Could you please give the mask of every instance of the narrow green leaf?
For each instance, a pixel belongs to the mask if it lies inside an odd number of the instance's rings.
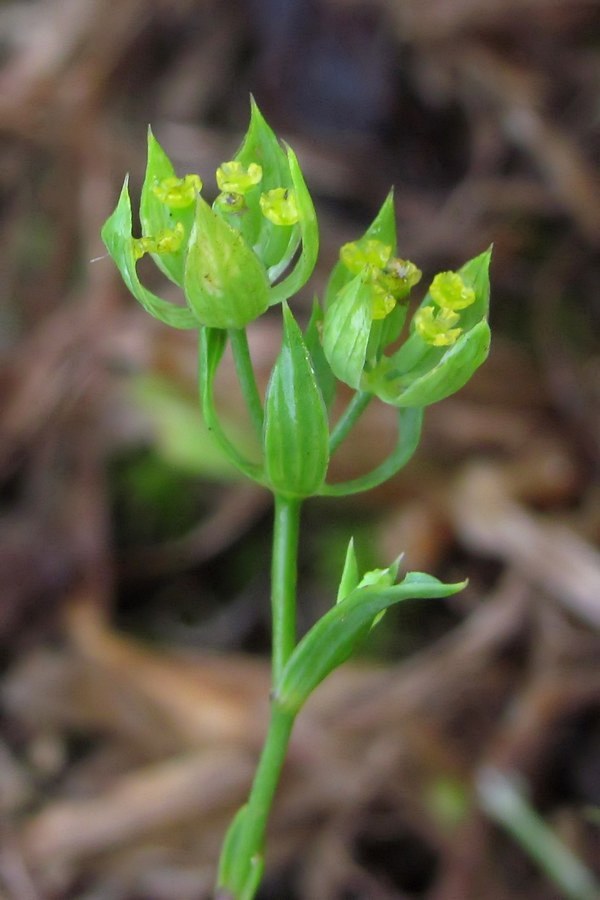
[[[222,847],[217,879],[217,885],[218,889],[231,892],[232,900],[253,900],[260,884],[264,873],[264,858],[262,854],[256,854],[248,859],[239,854],[243,841],[248,809],[248,804],[244,804],[238,811],[229,827]]]
[[[422,573],[409,573],[400,584],[389,587],[360,587],[326,613],[311,629],[300,642],[286,665],[275,693],[278,704],[287,711],[296,714],[320,682],[335,669],[348,659],[358,644],[368,633],[375,618],[388,607],[408,599],[447,597],[459,591],[465,586],[465,582],[454,584],[444,584],[433,577]]]
[[[198,321],[206,326],[223,329],[243,327],[263,313],[268,305],[268,281],[263,267],[242,236],[212,210],[202,197],[197,197],[195,219],[189,243],[185,269],[184,284],[187,300]]]
[[[102,238],[110,255],[117,266],[127,287],[133,295],[150,314],[164,323],[173,327],[185,329],[199,328],[200,323],[189,308],[177,306],[161,298],[142,286],[136,271],[136,260],[133,249],[131,204],[128,189],[128,181],[126,177],[116,208],[102,228]]]
[[[327,414],[323,398],[319,389],[311,358],[303,339],[302,333],[285,303],[283,307],[284,325],[282,348],[273,370],[266,394],[264,439],[265,473],[273,489],[285,496],[304,497],[316,493],[322,484],[326,474],[329,457],[328,446],[329,440]]]
[[[351,592],[355,590],[359,583],[359,578],[358,565],[354,548],[354,540],[352,537],[349,542],[337,594],[336,603],[342,602]]]

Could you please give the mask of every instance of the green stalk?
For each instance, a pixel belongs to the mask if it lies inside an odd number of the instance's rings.
[[[284,668],[296,645],[296,596],[297,562],[301,500],[275,495],[271,592],[272,614],[272,703],[270,724],[247,804],[240,811],[231,826],[223,848],[220,866],[220,886],[226,893],[218,896],[231,897],[235,900],[252,900],[261,877],[266,826],[286,754],[296,714],[279,707],[276,692]]]
[[[272,638],[272,674],[273,688],[277,685],[284,667],[296,644],[296,602],[297,558],[301,501],[294,499],[275,495],[273,546],[271,578]]]
[[[268,732],[254,779],[247,805],[244,809],[243,827],[235,847],[235,856],[227,884],[221,885],[230,890],[235,900],[252,900],[259,883],[262,872],[266,828],[273,800],[285,758],[295,717],[292,713],[283,710],[273,701],[272,713]]]
[[[255,377],[248,345],[246,329],[228,329],[228,335],[232,350],[235,365],[243,396],[254,428],[259,439],[262,440],[263,421],[264,417],[262,403]]]
[[[373,397],[372,393],[364,392],[358,392],[354,396],[336,424],[330,436],[329,446],[330,456],[332,455],[347,436],[369,404]]]

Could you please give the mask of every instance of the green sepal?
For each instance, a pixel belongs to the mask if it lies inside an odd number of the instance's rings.
[[[361,237],[355,242],[360,245],[369,240],[377,240],[390,246],[394,255],[397,241],[393,190],[390,190],[376,217]],[[324,308],[327,310],[340,290],[355,277],[339,259],[333,268],[325,290],[324,299]]]
[[[279,187],[290,188],[294,186],[287,155],[275,134],[262,115],[252,96],[250,123],[242,144],[234,159],[246,167],[253,163],[259,164],[263,171],[262,181],[246,194],[246,208],[237,218],[237,226],[250,246],[254,249],[268,271],[273,267],[279,267],[285,256],[291,258],[300,241],[300,230],[298,225],[286,226],[279,226],[272,223],[262,214],[259,204],[260,194]]]
[[[239,232],[234,229],[199,196],[196,202],[195,218],[189,242],[184,275],[184,287],[187,301],[198,321],[206,326],[223,329],[243,327],[261,315],[267,309],[269,287],[266,272]]]
[[[312,359],[317,381],[327,409],[329,409],[333,401],[336,388],[336,378],[325,356],[321,338],[324,319],[323,312],[315,296],[310,319],[305,332],[304,339]]]
[[[370,290],[360,274],[343,286],[325,313],[323,329],[323,350],[330,367],[337,378],[356,390],[360,389],[367,358],[372,321]]]
[[[475,292],[475,302],[460,312],[459,324],[464,332],[452,346],[434,347],[423,340],[411,324],[411,334],[398,351],[390,357],[384,357],[373,372],[365,374],[361,389],[371,390],[387,403],[398,406],[425,406],[443,399],[459,390],[488,356],[491,336],[487,320],[489,305],[489,266],[491,255],[491,248],[467,262],[459,271],[462,278]],[[421,307],[433,304],[429,291],[421,303]]]
[[[184,329],[198,328],[200,323],[189,308],[177,306],[161,298],[143,287],[137,275],[132,232],[132,218],[131,203],[128,190],[128,180],[126,176],[116,208],[103,226],[101,235],[111,257],[117,266],[127,287],[133,295],[148,312],[162,322],[173,327]]]
[[[253,900],[262,879],[264,871],[264,858],[262,854],[256,855],[249,859],[240,858],[240,845],[244,836],[248,808],[248,804],[244,804],[237,812],[228,829],[222,847],[217,878],[217,888],[223,890],[232,892],[231,896],[237,900]]]
[[[180,222],[183,226],[185,235],[179,249],[173,253],[150,254],[160,270],[178,286],[183,287],[186,248],[194,220],[194,204],[182,209],[171,209],[159,200],[152,189],[158,182],[177,175],[169,158],[153,134],[149,126],[147,139],[148,143],[146,171],[141,193],[140,208],[140,219],[143,236],[154,236],[164,229],[172,229]]]
[[[314,690],[331,672],[347,660],[361,640],[365,638],[378,615],[394,604],[410,599],[447,597],[463,589],[465,582],[454,584],[444,584],[434,577],[421,573],[408,573],[400,584],[387,587],[375,586],[358,587],[341,602],[332,607],[310,630],[298,644],[285,667],[275,693],[276,699],[280,707],[293,714],[297,713]]]
[[[272,489],[282,495],[292,497],[305,497],[316,493],[324,482],[329,460],[329,440],[327,412],[317,381],[312,361],[301,332],[288,307],[285,303],[283,309],[284,322],[282,348],[272,372],[265,397],[264,454],[265,474]]]
[[[439,401],[455,393],[467,383],[475,372],[488,356],[491,339],[491,333],[487,320],[483,320],[467,331],[444,353],[439,361],[434,363],[422,376],[410,371],[405,377],[391,377],[388,383],[384,377],[371,381],[371,387],[383,401],[399,407],[423,407]]]
[[[336,603],[342,602],[350,593],[356,589],[359,583],[359,574],[358,565],[354,548],[354,539],[351,538],[348,545],[341,577],[338,588]]]
[[[319,243],[318,223],[312,199],[307,187],[297,158],[293,150],[288,146],[287,156],[292,185],[295,192],[299,216],[298,228],[301,245],[300,255],[292,271],[280,282],[272,287],[269,301],[271,305],[284,301],[299,291],[312,275],[318,257]],[[297,242],[290,254],[289,248],[286,263],[290,261],[298,245]]]

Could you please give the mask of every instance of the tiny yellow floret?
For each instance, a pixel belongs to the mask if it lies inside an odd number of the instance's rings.
[[[262,167],[255,163],[250,163],[247,168],[240,161],[232,160],[234,161],[223,162],[216,171],[216,179],[220,192],[243,195],[251,188],[259,183],[262,179]]]
[[[146,253],[157,254],[163,254],[174,253],[178,251],[182,244],[185,231],[182,223],[178,223],[173,229],[166,229],[162,230],[154,237],[148,236],[137,239],[133,239],[133,252],[136,260],[142,258]]]
[[[392,257],[387,263],[384,270],[379,277],[379,283],[388,290],[396,300],[400,300],[406,297],[414,286],[421,280],[422,274],[421,270],[412,262],[395,257]]]
[[[458,273],[449,271],[436,274],[430,287],[430,294],[435,303],[443,309],[456,310],[463,309],[473,304],[476,298],[474,289],[466,284]]]
[[[393,310],[396,306],[396,298],[377,282],[372,285],[371,304],[371,312],[373,320],[381,320],[386,318]]]
[[[296,224],[300,218],[296,200],[295,192],[287,188],[276,188],[262,194],[260,198],[260,207],[264,216],[275,225],[284,226],[290,226]]]
[[[167,206],[174,209],[184,208],[189,206],[194,203],[198,194],[202,188],[202,182],[200,178],[197,174],[189,174],[181,178],[173,176],[164,179],[153,185],[152,191],[159,200]]]
[[[462,332],[461,327],[454,327],[459,320],[459,314],[449,309],[441,309],[435,313],[433,306],[425,306],[416,311],[414,318],[414,324],[417,332],[423,341],[434,346],[449,346],[455,343]]]
[[[367,266],[371,266],[377,269],[383,269],[390,258],[392,249],[391,246],[377,240],[367,240],[359,242],[350,242],[343,245],[340,251],[340,260],[352,274],[358,274]]]

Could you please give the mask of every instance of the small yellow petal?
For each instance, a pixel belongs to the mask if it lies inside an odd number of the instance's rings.
[[[299,221],[299,213],[294,190],[285,188],[277,188],[262,194],[260,198],[260,207],[263,214],[267,219],[276,225],[283,226],[291,226]]]
[[[437,314],[432,306],[425,306],[416,311],[414,318],[414,323],[416,331],[425,342],[434,346],[449,346],[455,343],[462,332],[461,327],[454,327],[459,320],[459,315],[449,309],[438,310]]]
[[[136,260],[141,259],[146,253],[157,254],[164,254],[177,252],[180,248],[183,241],[185,232],[182,223],[178,223],[173,229],[165,229],[161,231],[155,236],[147,236],[137,239],[133,239],[133,252]]]
[[[180,249],[184,236],[184,225],[180,222],[172,229],[166,229],[159,232],[155,239],[156,243],[155,253],[160,254],[175,253]]]
[[[476,298],[474,289],[466,284],[458,273],[449,271],[436,274],[430,287],[430,294],[435,303],[440,307],[452,310],[458,310],[463,309],[473,304]]]
[[[178,178],[174,176],[169,177],[158,182],[152,187],[152,191],[159,200],[169,207],[174,209],[187,207],[194,203],[198,194],[202,188],[202,182],[199,176],[195,174],[188,174],[182,178]]]
[[[392,312],[396,305],[396,300],[391,294],[378,284],[374,284],[372,288],[371,307],[372,319],[377,320],[384,319]]]
[[[239,161],[234,160],[222,163],[216,171],[216,178],[219,189],[225,193],[244,194],[262,180],[262,167],[255,163],[250,163],[247,168]]]
[[[379,269],[383,269],[390,258],[392,247],[377,240],[367,240],[363,241],[351,242],[343,245],[340,251],[340,258],[343,264],[354,274],[359,274],[367,265]]]

